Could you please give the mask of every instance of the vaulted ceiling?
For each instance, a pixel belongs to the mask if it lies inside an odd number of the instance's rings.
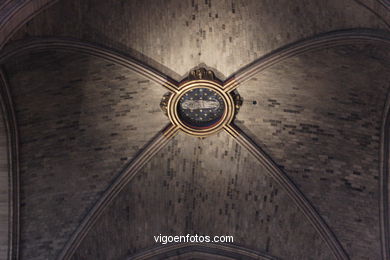
[[[390,6],[386,0],[273,1],[269,0],[206,0],[52,1],[36,0],[14,1],[2,0],[0,4],[0,45],[2,122],[0,129],[0,230],[0,259],[326,259],[389,259],[389,190],[388,167],[389,158]],[[200,66],[213,70],[217,77],[239,92],[244,101],[231,127],[207,138],[197,138],[175,130],[158,105],[169,87],[186,78],[190,70]],[[155,243],[153,236],[160,234],[171,235],[201,234],[234,236],[234,243],[218,244],[196,243],[163,245]]]

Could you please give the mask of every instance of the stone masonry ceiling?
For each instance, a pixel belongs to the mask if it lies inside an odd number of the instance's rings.
[[[0,1],[0,100],[2,115],[0,127],[0,259],[35,260],[204,259],[367,260],[390,260],[389,200],[390,104],[389,100],[390,74],[390,7],[385,0],[146,0],[111,1],[95,0],[35,0],[13,1]],[[203,138],[186,135],[161,111],[160,102],[165,93],[178,91],[178,87],[195,67],[210,70],[221,80],[220,85],[227,93],[236,90],[244,100],[239,112],[220,132]],[[231,235],[235,243],[204,244],[200,243],[157,244],[152,236],[161,235]]]

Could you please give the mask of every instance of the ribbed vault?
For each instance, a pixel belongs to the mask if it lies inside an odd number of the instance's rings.
[[[245,65],[270,52],[287,44],[325,32],[349,28],[364,28],[389,29],[390,13],[385,12],[379,17],[353,0],[306,1],[292,1],[288,0],[278,1],[267,0],[227,1],[182,1],[144,0],[115,2],[90,0],[84,1],[67,0],[60,2],[38,15],[15,35],[12,40],[41,36],[58,36],[74,38],[97,43],[125,52],[176,79],[180,79],[193,67],[203,63],[219,72],[223,79]],[[63,17],[73,17],[64,20]]]
[[[5,68],[9,76],[20,135],[21,177],[21,236],[22,244],[21,257],[29,259],[53,258],[63,246],[88,210],[122,167],[167,123],[167,118],[162,116],[158,106],[160,98],[165,92],[163,88],[121,66],[96,58],[76,53],[52,52],[39,52],[11,60]],[[48,209],[52,210],[43,214]]]
[[[197,233],[234,235],[236,244],[246,250],[288,259],[388,259],[388,236],[388,196],[388,145],[387,124],[383,120],[390,79],[388,36],[390,14],[385,0],[278,1],[144,0],[128,1],[61,1],[39,13],[55,1],[6,1],[0,2],[0,47],[6,42],[23,23],[34,17],[17,32],[0,55],[0,60],[7,77],[16,115],[16,122],[6,122],[12,131],[0,133],[0,137],[8,136],[7,149],[13,158],[8,168],[18,169],[17,155],[20,156],[20,240],[20,246],[12,249],[16,259],[20,247],[20,259],[114,259],[143,255],[157,250],[152,236],[164,232],[168,234]],[[199,65],[210,66],[222,80],[229,76],[232,88],[243,78],[245,82],[238,88],[245,101],[235,123],[244,131],[234,140],[225,133],[204,139],[197,139],[180,134],[162,148],[175,129],[165,126],[169,122],[157,106],[167,87],[186,76],[188,70]],[[208,258],[216,256],[194,247],[185,251],[171,251],[185,258]],[[263,150],[270,156],[264,164],[251,155]],[[12,229],[17,230],[19,214],[15,214]],[[290,186],[275,178],[275,172],[281,175]],[[16,182],[8,187],[11,193],[19,188]],[[4,154],[7,147],[3,141],[0,145]],[[276,171],[270,172],[268,165],[275,165]],[[17,177],[17,170],[7,175]],[[254,151],[249,152],[235,141]],[[19,204],[16,195],[11,203]],[[6,174],[4,159],[2,177]],[[74,40],[61,42],[61,37]]]
[[[306,259],[333,259],[332,254],[317,233],[305,219],[302,214],[290,200],[286,194],[268,175],[265,169],[244,149],[225,133],[222,133],[202,140],[180,133],[145,166],[123,190],[97,221],[71,259],[121,259],[155,245],[153,236],[161,234],[203,234],[229,234],[234,236],[235,244],[254,250],[266,252],[281,258]]]
[[[380,235],[378,199],[380,194],[378,190],[380,141],[382,118],[390,79],[389,52],[387,47],[367,45],[350,45],[315,51],[286,60],[260,73],[239,88],[241,94],[248,97],[237,119],[239,124],[282,167],[322,214],[337,236],[348,250],[352,259],[367,258],[380,258]],[[379,254],[373,256],[373,251]]]

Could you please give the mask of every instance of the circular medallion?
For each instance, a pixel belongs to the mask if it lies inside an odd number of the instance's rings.
[[[209,80],[204,80],[192,80],[181,85],[178,92],[173,94],[169,99],[167,106],[167,112],[168,116],[173,123],[181,128],[185,132],[192,135],[201,136],[209,135],[215,133],[231,122],[234,116],[234,102],[232,96],[224,92],[222,86],[217,82]]]
[[[221,119],[225,111],[225,103],[221,95],[212,89],[199,87],[200,88],[195,88],[188,91],[179,99],[177,110],[180,118],[187,126],[198,129],[206,129],[212,127],[217,124]]]

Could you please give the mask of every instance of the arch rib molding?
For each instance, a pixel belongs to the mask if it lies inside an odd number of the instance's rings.
[[[16,32],[27,22],[33,18],[42,11],[49,7],[53,4],[59,0],[25,0],[21,1],[11,0],[7,0],[4,4],[0,6],[0,51],[4,46],[14,34]]]
[[[182,259],[180,256],[193,253],[203,253],[205,257],[212,259],[214,255],[214,257],[220,256],[224,256],[228,259],[256,260],[276,260],[278,259],[268,254],[261,252],[254,251],[246,248],[233,245],[229,244],[187,243],[177,243],[179,244],[165,245],[163,246],[150,248],[146,250],[135,255],[130,256],[127,260],[136,260],[159,259]]]
[[[225,81],[224,86],[227,91],[233,90],[243,83],[251,79],[253,76],[269,67],[289,58],[312,51],[323,48],[329,48],[337,46],[352,44],[377,43],[385,45],[390,47],[390,33],[386,31],[367,29],[352,29],[348,30],[336,31],[322,34],[300,41],[289,44],[270,53],[256,60],[250,64],[242,68],[233,74]]]
[[[2,117],[4,121],[7,139],[8,165],[8,176],[9,180],[8,187],[9,194],[8,217],[8,254],[8,259],[19,259],[20,222],[19,220],[20,204],[19,166],[19,137],[14,108],[6,75],[3,69],[0,66],[0,110],[2,113]]]
[[[117,51],[114,51],[107,48],[92,44],[76,40],[57,38],[40,38],[13,45],[10,49],[4,51],[0,56],[0,64],[4,63],[7,60],[12,57],[33,51],[43,51],[52,50],[73,51],[101,58],[123,66],[138,73],[168,89],[170,91],[175,91],[177,88],[177,82],[173,80],[152,68],[140,62]]]
[[[59,256],[58,259],[69,259],[71,258],[81,242],[98,218],[113,200],[126,185],[147,162],[159,151],[164,147],[173,136],[177,133],[178,129],[176,126],[169,124],[153,138],[135,158],[129,162],[115,180],[108,188],[93,207],[88,213],[70,239],[66,244]]]
[[[390,90],[388,93],[387,102],[385,106],[383,122],[381,132],[381,153],[380,159],[381,163],[380,174],[380,210],[381,232],[382,254],[382,258],[385,260],[390,260],[390,210],[389,206],[390,198],[390,182],[389,178],[390,156]]]
[[[236,126],[232,125],[225,129],[237,142],[248,150],[268,171],[270,175],[280,186],[284,188],[289,196],[303,213],[316,230],[324,240],[337,259],[349,259],[348,255],[334,234],[311,204],[301,192],[282,170],[278,167],[268,155],[258,146],[240,129]]]

